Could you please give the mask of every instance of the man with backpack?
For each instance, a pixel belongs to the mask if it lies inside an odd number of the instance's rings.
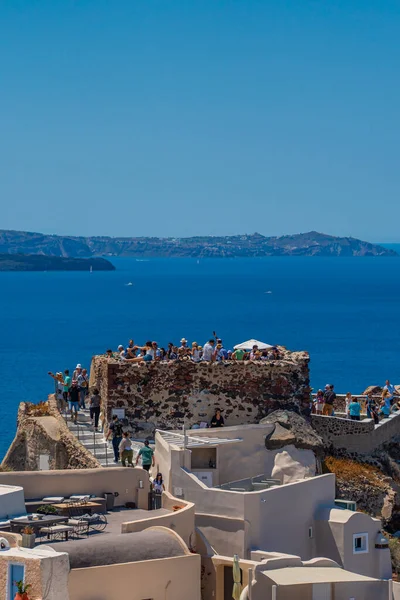
[[[123,431],[122,426],[122,422],[118,419],[117,415],[113,415],[112,420],[110,424],[106,439],[108,441],[112,436],[112,444],[114,452],[114,462],[117,463],[119,462],[119,445],[122,439]]]

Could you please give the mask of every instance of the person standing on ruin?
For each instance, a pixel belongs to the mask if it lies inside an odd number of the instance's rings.
[[[387,392],[387,396],[389,399],[391,407],[392,406],[394,401],[394,396],[400,396],[399,392],[398,392],[393,384],[391,384],[389,380],[386,380],[385,385],[383,388],[383,393]]]
[[[346,418],[348,418],[350,417],[349,408],[350,404],[354,401],[350,392],[347,392],[345,398],[345,410]]]
[[[315,413],[321,415],[323,414],[324,400],[324,394],[323,390],[319,389],[317,392],[315,402]]]
[[[258,345],[254,344],[256,345],[253,345],[252,350],[250,354],[250,360],[256,360],[258,358],[258,354],[259,348],[258,350]]]
[[[359,403],[357,398],[353,398],[348,407],[349,415],[351,420],[361,421],[360,413],[361,415],[361,408],[360,403]]]
[[[149,441],[145,439],[144,446],[140,449],[136,459],[136,464],[137,466],[140,456],[142,459],[142,468],[149,472],[151,466],[155,467],[154,451],[149,445]]]
[[[87,369],[82,369],[81,373],[77,376],[78,385],[80,393],[80,399],[79,404],[80,408],[84,409],[86,408],[85,401],[88,390],[89,378],[88,379]]]
[[[378,408],[374,398],[371,392],[370,391],[367,395],[367,400],[366,404],[367,410],[367,418],[372,419],[373,419],[375,424],[378,424],[379,422]]]
[[[64,411],[66,407],[66,403],[64,399],[64,382],[62,373],[58,371],[55,375],[51,372],[47,373],[54,379],[55,383],[55,394],[57,402],[57,406],[60,412]]]
[[[69,390],[71,386],[72,380],[69,374],[69,370],[67,368],[64,372],[63,383],[64,383],[63,388],[63,396],[65,403],[66,407],[69,400]]]
[[[90,400],[90,417],[93,421],[94,418],[94,427],[95,431],[98,431],[98,427],[99,419],[101,404],[101,399],[99,394],[99,390],[96,388],[94,388]]]
[[[71,386],[68,393],[69,399],[69,406],[71,414],[71,421],[77,422],[77,416],[79,408],[80,392],[77,380],[73,378]]]
[[[181,356],[185,356],[191,354],[190,349],[188,346],[188,342],[185,337],[180,340],[181,345],[179,348],[179,353]]]
[[[332,416],[334,409],[334,403],[336,399],[336,395],[334,391],[334,385],[332,384],[327,384],[325,387],[323,415],[328,416]]]
[[[193,342],[192,345],[192,349],[191,354],[193,362],[197,363],[200,362],[201,356],[200,350],[199,350],[197,342]]]
[[[119,446],[122,439],[123,431],[122,426],[122,422],[119,420],[117,415],[113,415],[106,438],[107,442],[112,437],[112,443],[114,454],[114,462],[118,464],[119,458]]]
[[[76,366],[75,370],[73,372],[72,379],[76,379],[77,380],[79,375],[80,375],[82,371],[82,367],[80,363],[79,362]]]
[[[128,462],[128,467],[133,467],[133,455],[132,442],[130,438],[129,432],[124,432],[122,439],[119,445],[119,452],[121,459],[122,466],[125,467],[127,466],[126,461]]]
[[[208,342],[204,344],[202,360],[210,362],[213,361],[214,352],[214,348],[215,342],[213,338],[211,338]]]

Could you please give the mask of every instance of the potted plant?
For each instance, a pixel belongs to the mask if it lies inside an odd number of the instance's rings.
[[[57,509],[52,505],[50,504],[48,505],[42,505],[38,507],[36,512],[39,514],[46,515],[54,515],[58,513]]]
[[[27,595],[28,589],[32,587],[31,586],[30,584],[25,584],[23,580],[19,580],[21,581],[15,581],[14,583],[17,587],[17,592],[14,598],[14,600],[29,600],[28,593]]]
[[[35,544],[35,538],[36,538],[34,530],[31,526],[26,526],[22,531],[22,547],[31,549],[34,548]]]

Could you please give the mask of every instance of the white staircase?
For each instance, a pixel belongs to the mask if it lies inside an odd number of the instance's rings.
[[[114,461],[114,454],[111,442],[107,442],[103,432],[95,432],[93,424],[90,418],[90,413],[88,409],[84,410],[80,409],[76,425],[72,420],[70,415],[65,415],[68,428],[75,436],[78,440],[99,462],[104,467],[112,467],[121,466],[121,463],[116,464]],[[137,453],[142,444],[133,442],[134,460],[135,462]]]

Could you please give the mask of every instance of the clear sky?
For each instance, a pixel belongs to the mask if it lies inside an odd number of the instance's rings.
[[[400,4],[398,0],[4,0],[0,1],[0,227],[52,233],[90,235],[176,235],[254,233],[270,235],[316,230],[339,235],[351,235],[374,241],[400,241],[400,202],[399,135],[400,77]]]

